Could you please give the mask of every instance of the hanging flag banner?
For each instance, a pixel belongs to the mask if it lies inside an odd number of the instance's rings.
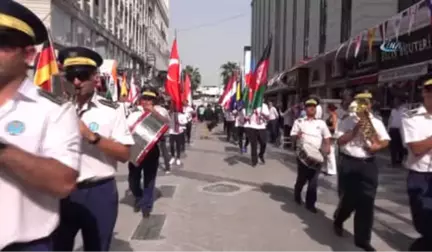
[[[360,50],[363,37],[363,32],[360,33],[360,34],[356,36],[355,41],[356,39],[355,43],[355,47],[354,56],[356,59]]]
[[[106,86],[107,89],[106,98],[111,100],[115,102],[118,101],[118,87],[117,83],[118,79],[117,76],[117,62],[114,60],[108,59],[103,61],[103,63],[100,68],[99,67],[101,73],[106,75],[109,76],[107,85]]]
[[[374,27],[370,29],[367,31],[368,51],[368,53],[371,54],[372,52],[373,43],[375,39],[376,27]]]
[[[349,55],[352,43],[353,43],[353,39],[350,39],[348,44],[345,56],[346,60],[349,56]]]
[[[400,28],[402,18],[402,14],[404,13],[398,13],[397,15],[392,18],[392,23],[393,27],[396,40],[397,40],[399,36]]]
[[[408,9],[409,21],[408,30],[408,34],[411,34],[412,27],[415,21],[415,17],[417,14],[419,6],[420,5],[416,4],[412,6]]]
[[[382,24],[381,23],[379,27],[380,35],[383,43],[384,41],[385,43],[386,37],[387,28],[388,24],[388,21],[386,21]]]

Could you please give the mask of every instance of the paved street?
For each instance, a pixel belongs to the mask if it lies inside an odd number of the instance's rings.
[[[225,142],[220,128],[210,139],[200,140],[198,128],[195,134],[195,141],[187,150],[182,167],[174,167],[172,175],[160,175],[157,180],[159,197],[155,204],[154,215],[149,220],[141,222],[141,214],[134,213],[131,207],[132,198],[125,193],[127,186],[127,169],[123,164],[117,177],[121,204],[112,250],[191,250],[195,251],[228,250],[358,250],[352,243],[352,218],[347,222],[345,228],[350,232],[343,238],[336,237],[332,232],[332,216],[337,202],[336,178],[321,176],[318,206],[320,213],[312,214],[294,203],[292,194],[296,173],[293,153],[270,147],[267,153],[267,163],[253,168],[248,165],[249,155],[239,155],[236,146]],[[386,168],[387,160],[381,159],[383,166],[381,172],[379,194],[377,198],[373,242],[378,250],[406,250],[412,239],[416,234],[412,228],[405,190],[405,171],[397,168]],[[209,189],[220,193],[208,193],[204,188],[209,185]],[[228,192],[236,188],[237,192]]]

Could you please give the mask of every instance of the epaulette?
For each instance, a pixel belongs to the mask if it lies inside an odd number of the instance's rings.
[[[103,99],[99,99],[101,100],[98,100],[101,104],[112,108],[115,109],[116,109],[120,106],[116,103],[108,100]]]
[[[38,94],[43,97],[59,105],[62,105],[67,102],[67,100],[60,97],[56,96],[53,94],[42,89],[38,89]]]

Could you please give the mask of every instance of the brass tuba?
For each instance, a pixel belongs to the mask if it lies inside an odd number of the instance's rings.
[[[378,141],[378,136],[377,132],[372,123],[371,118],[371,111],[368,109],[370,108],[372,95],[369,93],[360,93],[355,98],[356,107],[355,105],[354,110],[355,114],[359,121],[360,125],[360,132],[367,145],[370,146],[374,142]]]

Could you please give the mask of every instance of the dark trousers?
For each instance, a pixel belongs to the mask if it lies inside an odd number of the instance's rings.
[[[75,237],[79,230],[81,230],[84,246],[84,251],[109,251],[113,233],[117,218],[118,210],[118,194],[115,179],[109,179],[103,181],[91,183],[92,182],[78,184],[78,189],[74,190],[67,198],[60,200],[60,223],[54,235],[54,250],[59,251],[73,251]]]
[[[224,132],[226,132],[227,126],[227,122],[225,118],[223,118],[223,128]]]
[[[292,140],[289,139],[291,138],[290,135],[291,130],[292,126],[290,125],[284,125],[284,132],[283,130],[284,136],[284,140],[283,142],[284,146],[282,147],[287,148],[288,148],[293,145],[291,143],[291,145],[287,142]]]
[[[267,133],[265,129],[264,129],[245,128],[245,130],[247,137],[250,142],[251,148],[251,157],[252,165],[256,165],[258,162],[258,157],[264,158],[263,157],[266,149],[267,137]],[[260,150],[257,156],[257,146],[259,142],[260,148]]]
[[[374,216],[374,203],[376,195],[378,183],[378,168],[375,162],[375,158],[359,159],[341,153],[341,174],[340,185],[342,194],[340,198],[339,205],[334,215],[336,224],[340,225],[348,219],[353,212],[355,212],[354,221],[354,238],[356,244],[369,244],[371,240],[371,236]]]
[[[36,240],[30,242],[16,243],[11,244],[7,246],[3,249],[0,251],[51,251],[53,250],[52,237],[50,236],[48,237]]]
[[[185,152],[186,139],[185,134],[186,136],[185,131],[184,131],[179,135],[181,136],[180,141],[180,148],[181,152]]]
[[[389,133],[391,139],[390,143],[390,147],[391,161],[393,165],[401,164],[403,160],[405,154],[405,150],[403,146],[402,139],[400,131],[400,129],[396,128],[390,128]]]
[[[143,213],[147,212],[151,212],[153,208],[154,198],[154,192],[159,162],[160,153],[159,149],[156,147],[150,151],[144,159],[139,166],[135,166],[135,165],[129,162],[128,166],[129,170],[129,177],[128,177],[131,188],[132,193],[136,199]],[[141,188],[141,180],[143,176],[143,188]]]
[[[230,141],[232,136],[234,139],[234,130],[235,122],[233,121],[226,121],[226,131],[227,141]]]
[[[243,144],[243,140],[245,133],[245,128],[241,126],[237,127],[236,126],[236,130],[238,142],[240,149],[242,149],[246,147]]]
[[[192,125],[192,121],[191,121],[187,123],[186,126],[185,135],[186,143],[190,144],[191,136]]]
[[[279,135],[279,121],[276,119],[272,120],[269,120],[267,126],[269,132],[270,138],[270,142],[272,143],[276,143],[277,139]]]
[[[407,189],[413,224],[417,232],[421,234],[421,238],[417,239],[411,246],[410,251],[432,251],[432,172],[426,172],[422,173],[413,171],[410,171],[407,178]]]
[[[182,142],[182,137],[184,141],[184,138],[182,134],[170,134],[169,139],[170,143],[170,147],[171,157],[173,157],[179,159],[181,154]]]
[[[297,158],[297,168],[298,168],[296,181],[294,189],[294,196],[297,201],[301,202],[301,193],[307,182],[308,184],[306,196],[306,207],[314,207],[317,200],[317,187],[319,174],[319,170],[311,168],[307,166]]]
[[[165,171],[170,171],[169,156],[169,155],[166,143],[166,138],[164,135],[160,140],[158,144],[164,160],[164,165]]]

